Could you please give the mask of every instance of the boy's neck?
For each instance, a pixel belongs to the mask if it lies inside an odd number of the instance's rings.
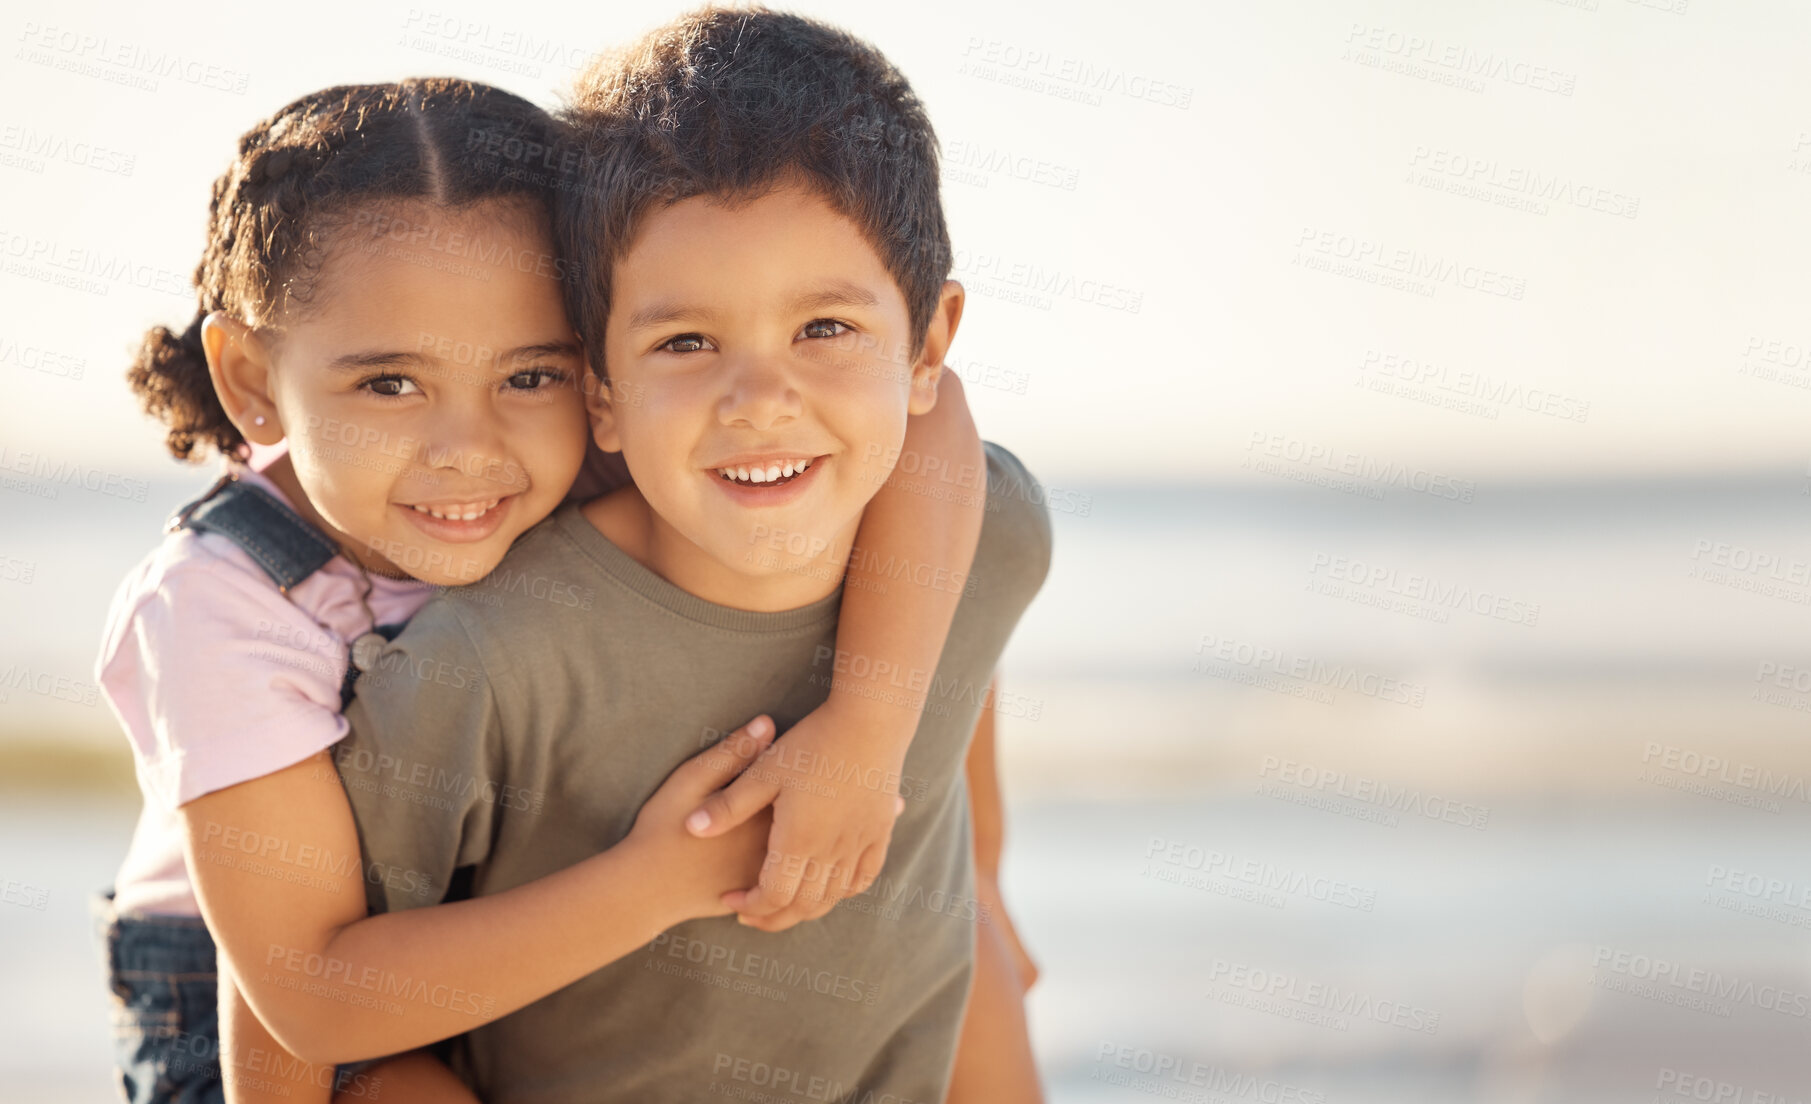
[[[855,523],[837,542],[838,553],[809,561],[808,570],[757,573],[738,570],[724,563],[672,527],[653,510],[635,487],[628,486],[585,503],[580,510],[590,524],[632,559],[693,596],[728,608],[757,612],[780,612],[810,605],[840,589],[856,527]]]

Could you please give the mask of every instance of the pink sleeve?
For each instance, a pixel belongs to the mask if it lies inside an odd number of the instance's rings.
[[[344,737],[347,726],[340,712],[340,688],[347,662],[345,643],[285,598],[255,567],[200,549],[175,559],[108,631],[108,649],[99,666],[101,686],[130,737],[144,787],[173,808],[208,793],[293,765]]]

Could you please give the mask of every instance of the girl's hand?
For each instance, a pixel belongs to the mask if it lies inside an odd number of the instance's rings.
[[[894,825],[905,805],[899,794],[903,749],[912,736],[910,731],[869,735],[881,726],[859,715],[850,716],[836,695],[804,718],[721,793],[706,801],[686,826],[693,834],[710,837],[739,830],[752,816],[771,807],[773,827],[760,880],[741,883],[726,902],[739,913],[743,924],[771,932],[785,931],[803,920],[820,919],[842,900],[863,893],[872,885],[884,865]],[[881,721],[898,721],[899,710],[887,705]],[[841,781],[832,786],[822,777],[826,765]]]
[[[753,885],[759,877],[766,855],[771,815],[764,810],[731,830],[704,840],[686,831],[685,818],[713,795],[732,782],[770,746],[775,730],[773,720],[763,714],[679,766],[641,808],[626,842],[652,856],[662,877],[661,890],[678,922],[698,917],[724,915],[734,911],[720,900],[725,893]]]

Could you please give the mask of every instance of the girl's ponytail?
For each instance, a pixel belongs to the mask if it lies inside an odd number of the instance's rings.
[[[238,455],[246,443],[218,400],[209,372],[201,339],[204,314],[200,312],[181,335],[164,326],[156,326],[146,333],[126,377],[146,412],[167,425],[166,446],[179,459],[190,459],[197,444],[210,446],[225,456]]]

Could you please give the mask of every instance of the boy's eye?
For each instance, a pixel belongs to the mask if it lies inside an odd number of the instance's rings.
[[[365,380],[360,384],[361,388],[384,397],[396,397],[420,391],[419,386],[411,379],[398,375],[382,375]]]
[[[800,331],[800,336],[809,339],[833,338],[850,331],[851,327],[839,321],[828,319],[818,319],[807,323]]]
[[[563,381],[567,374],[559,370],[544,368],[537,368],[516,373],[509,377],[508,382],[511,389],[528,391],[539,390],[546,383]]]
[[[707,342],[701,335],[693,333],[679,335],[664,342],[659,348],[665,351],[677,353],[688,353],[702,351],[707,347]]]

